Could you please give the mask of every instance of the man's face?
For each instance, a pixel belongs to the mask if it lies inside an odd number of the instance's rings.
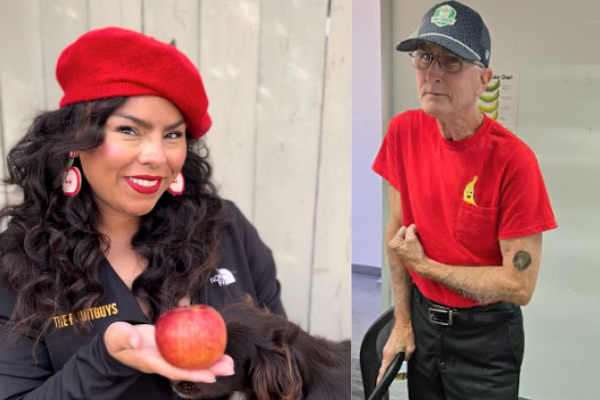
[[[463,65],[461,70],[453,73],[445,71],[440,67],[437,56],[452,54],[440,46],[432,44],[424,44],[419,49],[434,55],[434,60],[428,68],[423,70],[416,69],[416,77],[419,100],[424,111],[428,114],[438,118],[450,117],[457,114],[466,113],[467,115],[475,110],[477,99],[483,92],[492,76],[492,70],[484,68],[467,61],[461,60]]]

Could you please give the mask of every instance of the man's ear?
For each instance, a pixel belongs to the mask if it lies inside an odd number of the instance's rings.
[[[493,71],[489,68],[482,67],[481,70],[479,77],[480,83],[478,86],[476,93],[478,98],[484,91],[493,77]]]

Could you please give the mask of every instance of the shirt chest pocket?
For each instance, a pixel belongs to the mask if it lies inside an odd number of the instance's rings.
[[[495,207],[487,208],[474,205],[461,201],[457,212],[454,227],[454,238],[468,250],[475,254],[479,254],[483,255],[497,252],[499,247],[498,240],[498,218],[499,208]]]

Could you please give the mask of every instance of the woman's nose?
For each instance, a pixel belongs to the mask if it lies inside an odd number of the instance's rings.
[[[166,163],[166,156],[164,147],[162,142],[162,138],[150,137],[153,135],[149,135],[142,146],[138,159],[141,164],[148,164],[153,167],[157,167]]]

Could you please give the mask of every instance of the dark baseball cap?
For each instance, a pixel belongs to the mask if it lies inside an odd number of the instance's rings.
[[[416,50],[421,43],[432,43],[443,47],[451,52],[468,61],[481,62],[485,67],[489,67],[491,48],[491,40],[489,32],[479,13],[465,5],[455,1],[446,1],[436,5],[428,11],[422,19],[418,30],[405,40],[399,43],[396,47],[397,51],[407,52]]]

